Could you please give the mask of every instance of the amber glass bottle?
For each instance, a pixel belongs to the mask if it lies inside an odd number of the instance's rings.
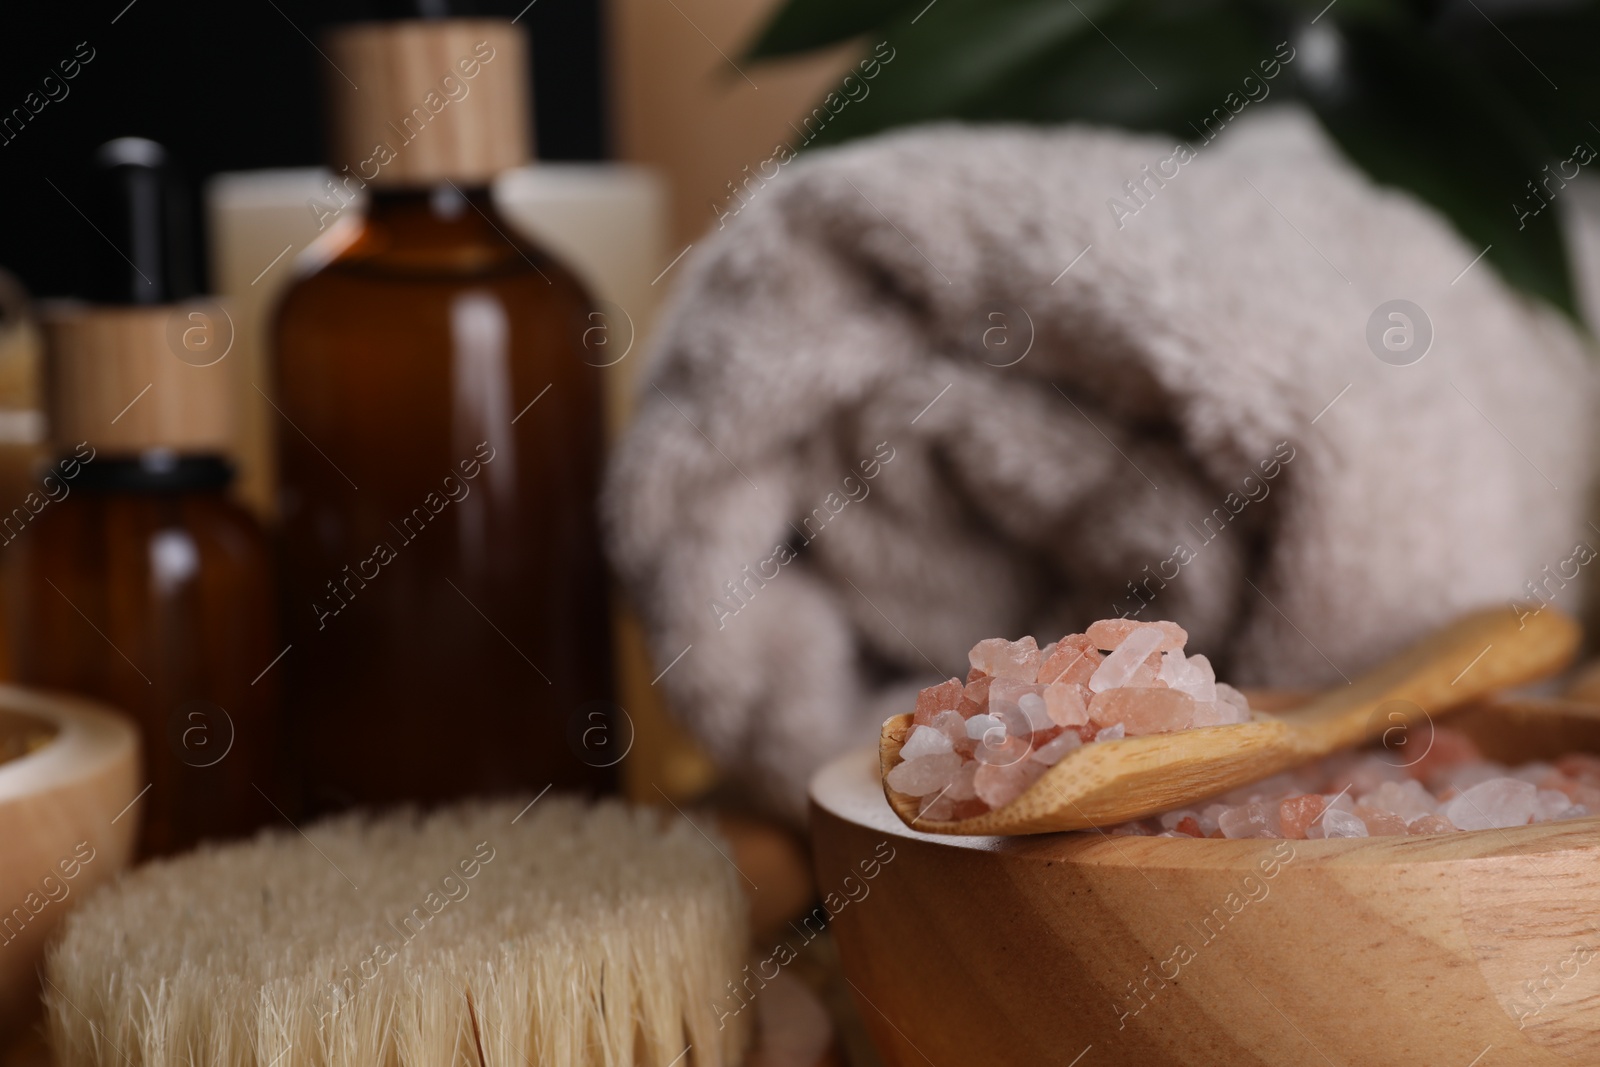
[[[99,220],[138,265],[132,284],[95,291],[96,305],[55,305],[44,313],[46,405],[54,460],[33,491],[0,517],[10,595],[10,631],[19,681],[89,695],[131,715],[139,725],[147,788],[128,812],[141,821],[142,855],[170,854],[206,839],[236,836],[281,818],[264,796],[278,795],[275,678],[263,673],[278,651],[268,545],[258,522],[226,495],[233,471],[224,457],[234,423],[237,383],[227,353],[225,318],[208,302],[193,302],[166,258],[167,221],[159,204],[145,195],[162,187],[160,146],[126,139],[102,150],[109,176],[133,210]]]
[[[333,105],[335,165],[346,183],[364,184],[371,201],[356,237],[330,262],[290,287],[276,320],[284,616],[291,650],[283,662],[294,749],[308,810],[542,788],[607,788],[613,776],[567,741],[568,723],[611,694],[607,595],[595,513],[602,445],[600,373],[581,358],[588,297],[574,276],[500,218],[487,191],[492,174],[523,161],[526,151],[525,43],[517,27],[495,21],[443,20],[360,25],[336,32],[325,44],[331,58],[361,89],[343,88]],[[447,100],[431,118],[423,105]]]

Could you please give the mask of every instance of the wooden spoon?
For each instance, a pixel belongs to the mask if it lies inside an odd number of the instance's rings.
[[[1581,632],[1573,619],[1548,606],[1536,614],[1499,608],[1482,610],[1462,617],[1349,685],[1334,689],[1296,710],[1273,716],[1256,710],[1250,723],[1209,727],[1088,744],[1068,754],[1007,806],[970,819],[940,822],[919,817],[932,799],[906,796],[883,786],[891,807],[909,827],[932,834],[1009,835],[1072,830],[1111,825],[1181,807],[1367,741],[1411,720],[1439,715],[1493,691],[1550,676],[1570,663]],[[906,713],[886,720],[880,736],[880,768],[884,776],[900,762],[899,751],[912,727],[912,715]]]

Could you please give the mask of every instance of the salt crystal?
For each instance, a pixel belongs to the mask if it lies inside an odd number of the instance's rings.
[[[1157,647],[1162,651],[1183,649],[1188,637],[1186,631],[1175,623],[1164,621],[1148,623],[1127,619],[1108,619],[1095,622],[1087,628],[1086,635],[1096,648],[1107,650],[1119,649],[1132,634],[1141,630],[1153,630],[1161,635],[1161,640]]]
[[[987,714],[979,714],[965,720],[965,728],[968,738],[982,742],[992,732],[996,732],[997,743],[1005,737],[1008,733],[1004,720],[995,716]]]
[[[1100,726],[1122,725],[1127,736],[1137,736],[1181,730],[1191,726],[1194,710],[1194,701],[1183,690],[1125,687],[1098,693],[1091,702],[1088,710],[1091,721]]]
[[[1079,685],[1064,681],[1056,681],[1046,687],[1043,696],[1047,714],[1051,721],[1060,726],[1078,726],[1088,722],[1088,711]]]
[[[1354,813],[1345,811],[1335,807],[1331,807],[1325,810],[1317,825],[1312,830],[1321,829],[1320,836],[1329,839],[1363,837],[1369,836],[1368,828],[1362,819]]]
[[[1216,699],[1220,702],[1224,702],[1232,704],[1245,712],[1246,716],[1244,721],[1248,721],[1249,713],[1249,706],[1247,698],[1241,692],[1230,685],[1220,682],[1216,682]]]
[[[900,755],[904,760],[909,761],[922,757],[953,752],[952,741],[947,735],[931,726],[915,726],[911,731],[901,749]],[[1566,798],[1561,796],[1565,804]]]
[[[1165,638],[1160,628],[1149,624],[1140,624],[1104,659],[1089,680],[1089,688],[1096,693],[1126,685],[1150,655],[1159,649]]]
[[[952,753],[925,756],[903,762],[888,772],[886,779],[889,786],[896,791],[911,796],[923,796],[934,793],[948,786],[961,767],[961,757]]]
[[[1226,838],[1262,837],[1267,838],[1282,838],[1283,834],[1275,805],[1270,805],[1256,803],[1227,809],[1219,815],[1218,826]]]
[[[1024,792],[1046,769],[1043,765],[1025,760],[1019,763],[999,765],[987,764],[980,766],[976,772],[974,782],[978,797],[990,806],[991,810],[1001,808],[1009,804]]]
[[[1174,829],[1183,819],[1194,817],[1198,814],[1190,809],[1180,809],[1163,813],[1158,818],[1159,824],[1166,830]]]
[[[1043,658],[1036,680],[1042,684],[1064,681],[1085,684],[1104,659],[1084,635],[1068,635],[1058,642],[1049,656]]]
[[[1053,725],[1047,713],[1042,696],[1045,687],[1029,682],[1023,682],[1011,679],[998,679],[991,684],[988,714],[1005,718],[1013,733],[1025,734]]]
[[[1184,682],[1173,687],[1182,690],[1198,701],[1216,701],[1218,697],[1214,671],[1207,657],[1203,655],[1197,655],[1187,659]]]
[[[1014,736],[1009,736],[1000,741],[996,733],[990,732],[979,744],[974,753],[976,760],[980,763],[993,766],[1009,766],[1025,761],[1031,753],[1032,747],[1028,742]]]
[[[1440,813],[1461,830],[1476,830],[1527,825],[1537,806],[1537,789],[1533,784],[1506,777],[1495,777],[1463,789]]]
[[[1097,742],[1121,739],[1125,736],[1125,729],[1121,722],[1113,725],[1102,728],[1096,732],[1094,740]]]
[[[1159,676],[1170,688],[1181,688],[1188,677],[1185,655],[1182,649],[1175,649],[1162,653],[1162,663]]]
[[[1000,719],[1005,726],[1008,734],[1014,737],[1027,738],[1033,731],[1033,727],[1019,705],[1005,701],[991,701],[988,712],[991,717]]]
[[[1282,800],[1279,806],[1281,824],[1285,838],[1302,839],[1307,837],[1309,829],[1322,815],[1326,807],[1323,797],[1315,794],[1309,794]]]
[[[991,684],[993,680],[986,675],[967,683],[964,690],[964,700],[982,707],[988,703]]]
[[[958,679],[953,678],[943,683],[922,689],[919,693],[916,702],[913,720],[916,725],[923,726],[931,724],[934,716],[941,711],[958,707],[963,694],[963,683]]]
[[[1044,730],[1056,725],[1048,713],[1047,707],[1043,696],[1037,693],[1026,693],[1018,701],[1019,707],[1034,732]]]
[[[936,822],[952,821],[955,816],[956,802],[946,793],[942,795],[938,794],[923,803],[915,817],[917,821]]]
[[[1032,759],[1047,766],[1052,766],[1076,749],[1082,747],[1083,742],[1077,733],[1072,730],[1064,730],[1060,735],[1034,750],[1031,755]]]
[[[1425,815],[1410,821],[1407,832],[1411,835],[1426,835],[1451,832],[1456,829],[1449,820],[1437,815]]]
[[[1365,824],[1369,837],[1405,835],[1407,831],[1407,821],[1399,815],[1392,812],[1369,808],[1358,805],[1355,814]]]
[[[1359,798],[1359,804],[1375,809],[1392,812],[1409,822],[1426,815],[1435,814],[1436,801],[1419,782],[1409,778],[1402,782],[1386,781]]]
[[[974,780],[975,773],[981,765],[975,760],[966,760],[951,779],[945,796],[954,801],[964,801],[976,799]]]
[[[1013,678],[1031,683],[1035,681],[1040,663],[1040,652],[1033,637],[1029,636],[1013,642],[1000,638],[987,639],[974,645],[969,654],[969,661],[972,667],[996,678]]]
[[[1156,657],[1155,654],[1137,667],[1132,675],[1126,682],[1124,687],[1151,688],[1157,687],[1166,688],[1164,684],[1160,682],[1158,675],[1158,665],[1150,661]]]
[[[1219,816],[1227,809],[1225,805],[1217,804],[1211,804],[1201,810],[1199,817],[1199,826],[1203,835],[1208,836],[1219,829]]]
[[[931,723],[931,727],[943,733],[953,742],[959,741],[967,738],[966,722],[957,711],[942,711],[936,715]]]
[[[1536,792],[1533,821],[1548,821],[1568,817],[1565,813],[1574,805],[1565,793],[1558,791],[1541,789]]]

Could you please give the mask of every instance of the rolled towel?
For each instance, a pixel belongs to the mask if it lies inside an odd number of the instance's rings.
[[[1464,608],[1557,592],[1600,542],[1585,522],[1596,380],[1583,340],[1559,314],[1519,296],[1433,211],[1356,173],[1302,115],[1290,111],[1243,124],[1209,147],[1086,128],[928,127],[805,156],[762,187],[747,182],[739,209],[688,258],[658,339],[636,419],[613,461],[605,503],[610,553],[645,622],[670,702],[721,766],[797,817],[810,770],[845,746],[872,740],[884,716],[909,709],[914,688],[967,672],[966,651],[981,637],[1034,635],[1041,644],[1107,615],[1173,619],[1239,685],[1335,685]]]

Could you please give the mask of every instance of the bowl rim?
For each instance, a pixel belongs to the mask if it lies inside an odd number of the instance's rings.
[[[0,764],[0,805],[30,797],[98,775],[109,765],[126,758],[130,749],[137,751],[139,744],[137,730],[127,717],[104,705],[69,694],[32,689],[10,684],[0,684],[0,709],[40,719],[57,730],[54,737],[35,751]]]

